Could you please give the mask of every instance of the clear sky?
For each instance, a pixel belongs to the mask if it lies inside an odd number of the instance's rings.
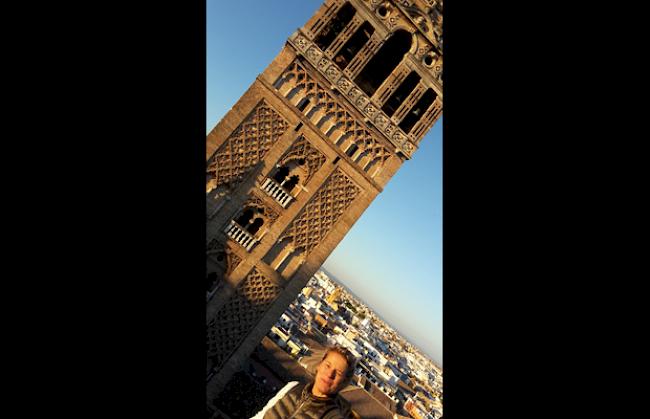
[[[348,233],[324,264],[324,268],[350,289],[401,334],[431,357],[442,368],[442,117],[424,138],[412,159],[406,162]],[[207,74],[206,133],[212,129],[281,50],[287,38],[307,21],[322,4],[322,0],[252,0],[239,2],[220,0],[207,0]]]

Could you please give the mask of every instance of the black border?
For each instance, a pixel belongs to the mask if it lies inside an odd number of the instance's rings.
[[[19,183],[21,209],[14,219],[19,232],[13,246],[27,253],[7,281],[25,283],[27,299],[9,320],[21,330],[16,339],[5,338],[6,346],[16,345],[25,362],[16,363],[28,397],[21,409],[77,416],[201,417],[205,415],[205,291],[204,286],[205,206],[203,190],[205,155],[205,4],[201,1],[137,6],[133,3],[41,8],[24,27],[38,42],[28,41],[15,61],[25,66],[24,78],[11,83],[18,93],[12,107],[29,111],[9,145],[23,144],[25,149],[5,156],[18,162],[11,183]],[[548,5],[511,6],[500,3],[467,4],[447,1],[444,17],[444,410],[447,419],[492,415],[514,417],[554,414],[558,391],[578,391],[575,376],[591,346],[577,346],[576,337],[588,330],[568,313],[584,302],[584,289],[593,289],[593,274],[604,267],[603,251],[581,256],[608,238],[596,237],[591,228],[590,205],[576,205],[581,196],[595,191],[586,187],[585,163],[602,167],[583,151],[594,149],[598,121],[583,118],[567,130],[583,103],[576,98],[584,72],[571,68],[572,41],[556,25],[561,11]],[[593,112],[596,117],[607,113],[608,103]]]
[[[205,417],[205,192],[205,2],[139,3],[132,2],[36,8],[28,27],[36,42],[28,41],[24,47],[25,80],[13,83],[28,106],[30,125],[22,125],[22,142],[29,160],[15,172],[27,199],[19,200],[26,207],[20,235],[27,244],[27,261],[19,263],[19,271],[27,276],[28,298],[17,317],[23,324],[20,338],[5,340],[18,344],[26,362],[16,361],[28,396],[20,410],[84,417]]]
[[[447,1],[444,13],[444,67],[443,294],[444,412],[447,419],[485,416],[512,417],[556,416],[575,409],[583,413],[598,408],[592,401],[570,406],[585,392],[604,381],[593,376],[597,368],[591,358],[603,343],[603,334],[593,334],[602,315],[593,296],[602,277],[609,274],[610,253],[602,251],[609,237],[600,227],[616,216],[602,213],[610,205],[596,198],[605,163],[614,163],[606,157],[596,160],[595,152],[607,142],[603,121],[612,114],[600,111],[603,101],[593,96],[605,75],[598,72],[594,61],[577,62],[590,45],[580,24],[588,17],[581,11],[528,4],[482,3],[470,5]],[[612,361],[605,353],[599,362]],[[574,32],[586,38],[577,41]],[[590,383],[579,380],[589,377]]]

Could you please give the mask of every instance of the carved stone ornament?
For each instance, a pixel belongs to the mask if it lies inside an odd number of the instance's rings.
[[[323,69],[327,68],[327,67],[330,63],[330,61],[325,58],[321,58],[318,64],[319,68]]]
[[[296,44],[300,49],[304,51],[310,43],[307,39],[301,36],[299,36],[296,40]]]
[[[302,183],[306,184],[317,170],[325,163],[326,159],[324,155],[317,149],[302,135],[301,135],[292,146],[288,152],[280,159],[280,164],[285,164],[292,160],[304,159],[307,166],[307,176]]]
[[[255,208],[262,214],[267,218],[270,223],[274,222],[278,218],[279,214],[269,205],[264,200],[252,193],[242,207],[244,208]]]
[[[348,93],[348,96],[354,100],[361,94],[361,91],[355,87],[352,87]]]
[[[332,65],[326,70],[326,74],[330,80],[332,80],[336,79],[339,75],[340,74],[338,69],[333,65]]]
[[[307,50],[306,54],[308,58],[314,62],[318,62],[322,55],[322,53],[317,47],[313,46]]]
[[[406,138],[401,132],[397,131],[392,135],[393,140],[400,144],[403,144],[406,140]]]
[[[297,103],[306,98],[310,101],[310,108],[302,109],[303,114],[308,115],[317,115],[318,120],[311,120],[316,123],[320,120],[327,120],[329,124],[316,126],[328,137],[334,139],[344,138],[346,142],[338,144],[344,152],[352,141],[359,149],[355,163],[359,164],[360,168],[367,172],[372,169],[373,176],[379,173],[383,164],[391,155],[390,151],[376,141],[362,123],[351,114],[341,102],[341,99],[336,97],[331,93],[329,88],[325,88],[315,81],[298,61],[294,61],[273,85],[285,96],[293,92],[294,96],[293,101]],[[374,105],[369,106],[368,99],[362,96],[362,99],[366,101],[364,107],[359,107],[360,111],[371,114],[370,119],[373,119],[375,114],[381,114]],[[362,95],[358,89],[350,86],[350,91],[355,90],[356,96]],[[346,83],[351,84],[346,78],[342,80]],[[308,164],[311,159],[307,159]]]
[[[337,85],[342,91],[347,92],[351,85],[350,81],[345,78],[340,78],[337,83]]]
[[[355,101],[355,104],[359,107],[363,108],[364,107],[369,103],[369,99],[366,97],[362,95]]]
[[[380,129],[384,129],[388,123],[388,121],[382,114],[378,114],[375,120],[375,125],[379,127]]]

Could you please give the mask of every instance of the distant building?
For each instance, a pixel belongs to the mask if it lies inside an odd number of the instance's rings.
[[[327,327],[328,326],[328,322],[322,315],[318,314],[314,317],[314,322],[321,328]]]
[[[354,356],[358,360],[362,358],[362,354],[360,352],[360,345],[349,339],[343,335],[339,334],[333,338],[335,342],[339,345],[344,347],[351,351]]]
[[[336,301],[339,297],[341,292],[340,288],[336,288],[327,298],[326,300],[329,305],[332,306]]]
[[[352,341],[356,338],[358,337],[358,332],[352,327],[350,327],[345,333],[345,337],[350,340]]]
[[[313,291],[313,288],[311,287],[305,287],[304,289],[303,287],[302,294],[307,298],[309,298]]]
[[[425,410],[420,407],[413,399],[409,398],[404,405],[404,409],[415,419],[426,419],[427,414]]]

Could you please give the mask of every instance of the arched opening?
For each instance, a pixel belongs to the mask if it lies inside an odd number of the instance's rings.
[[[386,3],[385,3],[378,7],[377,12],[378,13],[380,17],[385,18],[387,17],[389,13],[389,9],[386,5]]]
[[[275,244],[263,259],[269,266],[285,278],[289,279],[305,261],[305,253],[303,247],[295,248],[294,247],[292,238],[286,238]]]
[[[292,240],[285,239],[280,242],[275,244],[264,257],[263,261],[274,269],[282,263],[283,260],[293,249],[288,247],[291,241]]]
[[[369,176],[373,177],[378,174],[379,168],[381,167],[381,163],[382,159],[380,157],[376,157],[367,163],[365,167],[364,166],[364,171],[369,174]]]
[[[399,125],[399,126],[404,132],[408,134],[424,113],[435,100],[436,96],[432,88],[429,88],[422,96],[409,112]]]
[[[417,72],[412,71],[389,98],[381,109],[390,117],[394,114],[394,113],[413,90],[421,79]]]
[[[307,174],[308,167],[304,158],[300,158],[298,159],[291,159],[275,170],[270,177],[278,184],[288,191],[290,191],[300,183],[301,178],[304,178]]]
[[[307,182],[310,176],[310,169],[305,158],[297,156],[288,159],[280,166],[269,173],[268,177],[260,186],[260,188],[279,203],[284,208],[297,198],[301,191],[304,190],[304,183]]]
[[[430,67],[433,65],[434,61],[434,57],[432,53],[430,53],[426,55],[423,60],[425,65],[428,67]]]
[[[277,171],[273,177],[273,179],[277,182],[281,184],[289,174],[289,168],[285,166],[281,166]]]
[[[282,262],[276,269],[277,272],[286,279],[290,279],[293,274],[298,270],[305,260],[304,248],[299,248],[287,255],[285,259]]]
[[[297,105],[298,110],[302,111],[301,112],[306,108],[310,101],[308,97],[306,97],[302,99],[301,100]],[[296,131],[300,128],[298,128],[294,131]]]
[[[291,192],[295,186],[299,183],[299,176],[297,175],[293,175],[285,182],[283,186],[287,191]]]
[[[368,96],[372,96],[377,89],[401,61],[403,57],[410,49],[412,40],[412,36],[409,32],[400,29],[395,32],[384,44],[366,65],[354,81]]]
[[[352,157],[359,148],[356,144],[353,143],[346,151],[345,153],[350,157]]]
[[[375,30],[373,26],[367,21],[361,25],[345,44],[334,58],[335,64],[343,71],[356,55],[371,37]]]
[[[253,210],[249,209],[247,209],[240,217],[235,220],[237,224],[238,224],[243,227],[246,227],[250,222],[253,216]]]
[[[263,219],[258,217],[259,218],[255,218],[255,220],[246,227],[246,229],[251,235],[255,235],[259,230],[262,225],[264,224],[264,220]]]
[[[337,36],[347,25],[349,23],[356,12],[356,9],[347,1],[337,12],[336,14],[321,31],[315,38],[314,41],[319,48],[324,51],[329,47]]]

